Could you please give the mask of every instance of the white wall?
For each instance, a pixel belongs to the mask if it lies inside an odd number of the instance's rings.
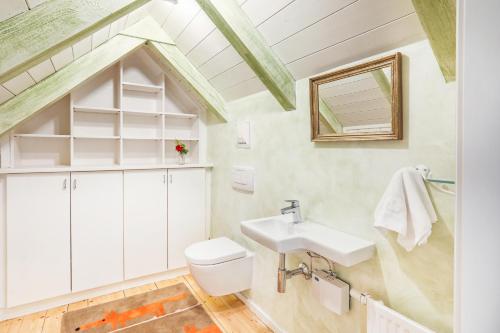
[[[303,217],[377,243],[377,256],[367,262],[348,268],[337,265],[337,273],[355,288],[369,293],[405,315],[440,333],[453,333],[453,253],[455,197],[428,187],[440,220],[434,226],[428,243],[408,253],[397,243],[395,235],[381,233],[373,227],[373,212],[394,172],[402,167],[426,163],[432,170],[435,177],[454,180],[456,156],[456,82],[446,84],[428,41],[421,41],[365,60],[372,60],[399,51],[403,54],[403,86],[404,140],[387,142],[346,142],[312,143],[310,137],[309,79],[297,80],[297,110],[285,112],[268,91],[243,98],[228,104],[229,123],[212,123],[208,130],[208,158],[215,166],[212,172],[212,236],[230,237],[255,252],[255,272],[254,287],[245,295],[287,332],[362,333],[366,332],[366,309],[355,301],[348,315],[338,316],[327,310],[311,294],[311,282],[300,278],[288,280],[286,294],[277,294],[276,287],[277,254],[242,235],[239,222],[248,219],[276,215],[285,204],[284,199],[300,199]],[[255,167],[256,177],[255,193],[251,194],[236,191],[231,188],[231,169],[232,165],[246,165]],[[236,144],[236,128],[239,120],[250,120],[252,127],[252,149],[237,149]],[[287,265],[292,268],[305,258],[302,254],[287,255]],[[323,262],[315,262],[315,268],[322,268]]]
[[[458,177],[459,181],[458,209],[457,216],[456,307],[455,311],[457,332],[464,333],[500,333],[500,150],[500,82],[497,65],[500,53],[500,30],[498,26],[498,13],[500,13],[500,0],[460,0],[459,5],[459,27],[458,31],[459,43],[458,53],[459,91]]]

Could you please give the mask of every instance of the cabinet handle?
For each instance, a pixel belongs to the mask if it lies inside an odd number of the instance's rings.
[[[67,188],[67,179],[64,179],[63,184],[63,189],[66,190]]]
[[[73,181],[73,190],[76,190],[77,186],[77,181],[75,178]]]

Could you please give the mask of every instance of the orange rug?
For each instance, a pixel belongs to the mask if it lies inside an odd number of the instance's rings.
[[[111,332],[146,333],[221,333],[219,327],[215,324],[184,283],[179,284],[95,306],[65,313],[62,320],[61,333],[104,333]]]

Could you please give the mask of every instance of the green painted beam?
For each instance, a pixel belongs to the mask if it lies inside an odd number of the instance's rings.
[[[456,80],[456,7],[455,0],[412,0],[413,4],[423,28],[427,35],[436,58],[438,62],[444,77],[447,82]]]
[[[327,103],[321,98],[319,98],[319,108],[320,120],[323,120],[323,123],[330,128],[333,132],[337,134],[341,134],[343,131],[343,127],[341,123],[339,122],[335,116],[333,111]]]
[[[33,9],[4,21],[0,23],[0,84],[16,76],[102,28],[146,3],[151,0],[49,0]]]
[[[295,109],[296,101],[296,95],[295,80],[289,71],[268,46],[261,34],[254,26],[246,14],[234,0],[197,0],[197,2],[235,49],[246,62],[253,70],[271,93],[275,97],[285,110],[291,110]]]
[[[194,93],[197,98],[199,103],[205,107],[223,121],[227,121],[227,117],[224,100],[220,95],[204,76],[199,72],[179,49],[173,45],[149,41],[146,48],[150,54],[162,68],[164,71],[173,73],[186,89]]]
[[[175,43],[160,25],[150,16],[146,17],[135,24],[119,33],[119,34],[127,36],[141,38],[146,40],[164,43],[175,45]]]
[[[377,70],[371,71],[371,73],[388,102],[392,104],[392,91],[391,84],[381,68]]]
[[[25,120],[29,118],[44,108],[54,103],[69,93],[78,86],[115,63],[123,57],[144,45],[144,40],[123,36],[117,35],[106,43],[50,76],[44,80],[11,99],[0,106],[0,136],[4,134]]]

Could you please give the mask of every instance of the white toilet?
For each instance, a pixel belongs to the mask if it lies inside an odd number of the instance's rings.
[[[189,268],[193,277],[204,291],[213,296],[222,296],[242,291],[251,288],[253,272],[253,262],[254,254],[235,242],[225,237],[222,237],[193,244],[186,248],[185,253]]]

